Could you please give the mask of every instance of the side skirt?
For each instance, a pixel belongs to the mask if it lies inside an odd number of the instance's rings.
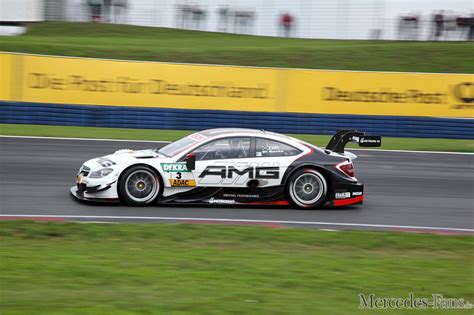
[[[164,197],[158,200],[158,204],[198,204],[247,205],[280,205],[284,206],[289,204],[285,197],[284,186],[272,186],[274,187],[254,188],[202,187],[198,187],[189,191],[179,193],[175,195]]]

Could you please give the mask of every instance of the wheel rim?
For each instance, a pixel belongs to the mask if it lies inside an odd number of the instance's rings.
[[[145,170],[137,170],[128,175],[125,182],[125,189],[128,197],[136,202],[146,202],[151,200],[158,194],[158,190],[159,186],[158,181],[156,177],[152,172]]]
[[[323,196],[325,189],[325,184],[321,178],[317,175],[313,173],[304,173],[297,177],[293,182],[291,189],[292,195],[297,203],[302,204],[300,205],[310,206],[317,202]]]

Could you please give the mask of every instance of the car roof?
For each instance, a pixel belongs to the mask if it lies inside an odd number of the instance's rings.
[[[262,137],[286,143],[296,147],[302,150],[309,147],[313,149],[321,150],[321,149],[313,145],[292,137],[269,131],[246,128],[215,128],[211,129],[203,130],[187,136],[196,140],[196,142],[190,147],[178,154],[178,159],[182,158],[187,153],[202,145],[215,139],[230,137]]]
[[[235,135],[242,134],[254,136],[262,136],[267,135],[279,137],[284,138],[289,140],[291,138],[285,135],[268,131],[255,129],[245,128],[216,128],[212,129],[209,129],[198,132],[200,134],[209,137],[217,137],[229,135]]]
[[[230,134],[241,133],[251,133],[260,134],[264,132],[263,130],[252,129],[248,128],[216,128],[212,129],[209,129],[198,132],[201,134],[209,137],[214,136],[218,136]]]

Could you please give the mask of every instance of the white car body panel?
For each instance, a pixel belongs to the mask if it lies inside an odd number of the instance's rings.
[[[79,174],[77,180],[77,184],[85,184],[89,187],[97,186],[98,190],[105,189],[105,190],[92,193],[84,192],[84,199],[107,199],[114,200],[119,198],[117,187],[120,175],[128,167],[139,164],[146,165],[156,170],[162,178],[164,187],[163,196],[168,196],[202,186],[211,187],[244,187],[250,179],[249,175],[257,173],[264,178],[258,179],[261,186],[275,186],[280,185],[284,174],[288,166],[297,159],[316,150],[323,151],[316,147],[307,145],[298,139],[268,132],[257,132],[237,130],[233,133],[220,134],[204,136],[198,133],[187,136],[197,142],[181,152],[172,157],[167,157],[152,150],[140,150],[136,151],[127,149],[119,150],[112,154],[86,161],[81,168],[86,167],[90,169],[90,173],[105,168],[112,168],[113,172],[106,176],[99,178],[84,177]],[[183,164],[182,160],[186,155],[202,145],[215,140],[231,137],[256,137],[279,141],[301,150],[300,154],[292,156],[276,157],[252,157],[248,158],[196,161],[196,168],[192,171],[177,171]],[[227,168],[232,167],[236,169],[231,178],[225,178],[215,175],[199,176],[209,166],[223,166]],[[278,177],[270,171],[258,168],[273,166],[279,167]],[[164,165],[168,163],[177,165],[177,170],[170,170]],[[253,167],[253,172],[238,174],[248,167]],[[171,186],[176,183],[180,186]]]

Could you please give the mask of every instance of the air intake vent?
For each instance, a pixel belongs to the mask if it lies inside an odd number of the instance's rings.
[[[84,165],[83,164],[79,171],[79,175],[84,175],[82,176],[87,177],[89,174],[91,169],[88,167]]]

